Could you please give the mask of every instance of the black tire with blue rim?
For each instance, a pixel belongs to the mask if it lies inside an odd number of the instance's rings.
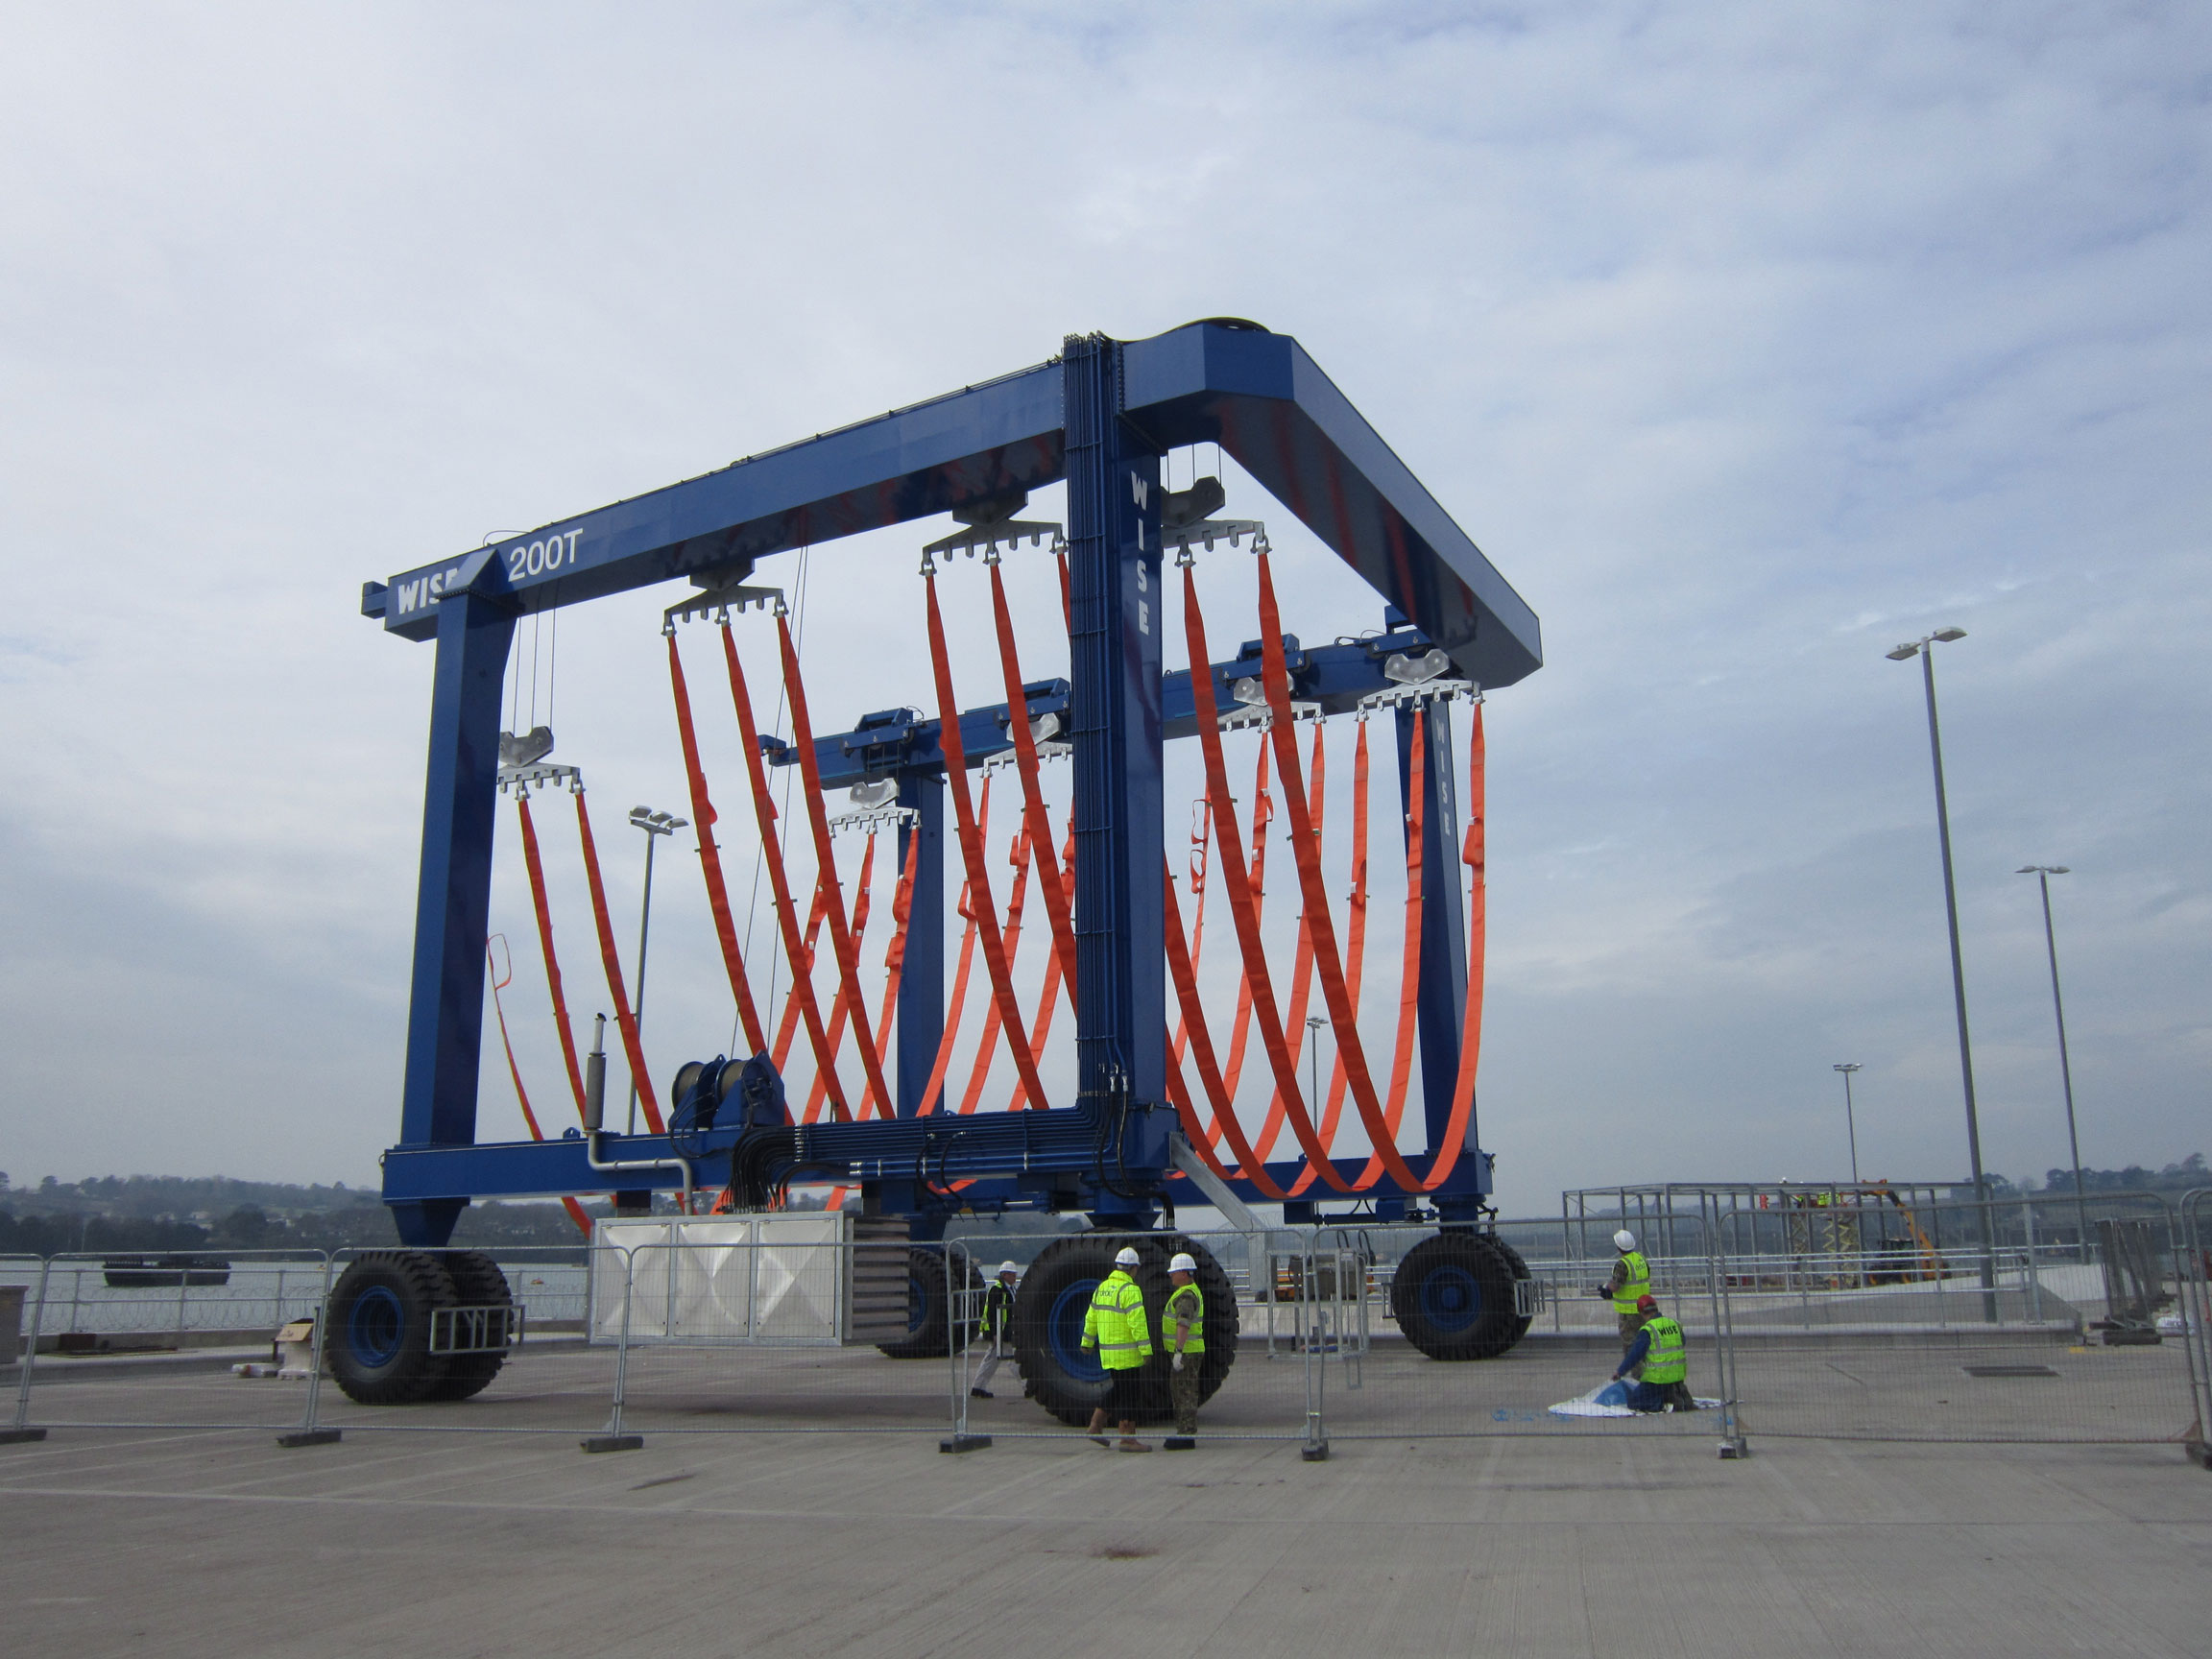
[[[1514,1281],[1529,1276],[1517,1256],[1493,1236],[1465,1231],[1446,1231],[1416,1245],[1402,1261],[1391,1283],[1390,1309],[1404,1335],[1417,1350],[1437,1360],[1463,1360],[1494,1358],[1510,1349],[1526,1331],[1529,1320],[1516,1313]]]
[[[977,1267],[964,1254],[949,1275],[943,1247],[913,1246],[908,1256],[908,1334],[902,1339],[877,1345],[884,1356],[894,1358],[943,1358],[954,1350],[965,1350],[973,1340],[984,1285]],[[956,1278],[966,1274],[965,1317],[955,1318],[949,1298],[949,1277]]]
[[[436,1255],[411,1251],[378,1251],[365,1254],[349,1263],[332,1290],[325,1311],[325,1360],[331,1376],[348,1397],[364,1405],[404,1405],[437,1397],[450,1379],[451,1358],[429,1352],[432,1312],[460,1303],[451,1279]]]
[[[1168,1356],[1161,1344],[1160,1318],[1170,1284],[1166,1264],[1176,1252],[1190,1252],[1198,1265],[1195,1279],[1205,1300],[1205,1353],[1199,1358],[1201,1405],[1218,1391],[1236,1358],[1239,1326],[1238,1300],[1225,1273],[1205,1247],[1181,1235],[1156,1234],[1135,1238],[1094,1239],[1079,1234],[1053,1240],[1035,1258],[1017,1293],[1013,1324],[1016,1353],[1027,1395],[1070,1427],[1085,1427],[1107,1394],[1107,1377],[1095,1355],[1081,1348],[1082,1328],[1094,1289],[1114,1269],[1114,1255],[1124,1242],[1133,1243],[1142,1260],[1133,1275],[1142,1291],[1155,1352],[1142,1369],[1140,1423],[1172,1422]]]

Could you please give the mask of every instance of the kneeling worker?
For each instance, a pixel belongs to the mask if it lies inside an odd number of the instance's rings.
[[[1695,1410],[1698,1407],[1687,1384],[1686,1336],[1677,1322],[1660,1312],[1655,1299],[1647,1293],[1637,1304],[1643,1323],[1615,1375],[1615,1381],[1627,1379],[1628,1406],[1637,1411],[1657,1412],[1664,1409]]]
[[[1136,1438],[1136,1416],[1140,1404],[1142,1367],[1153,1351],[1142,1290],[1129,1272],[1141,1263],[1135,1248],[1124,1247],[1117,1254],[1115,1269],[1095,1289],[1085,1317],[1081,1346],[1086,1351],[1096,1349],[1108,1382],[1107,1397],[1093,1413],[1089,1431],[1101,1448],[1114,1444],[1099,1431],[1107,1425],[1110,1410],[1118,1417],[1121,1435],[1119,1451],[1148,1454],[1151,1445]]]
[[[1165,1304],[1162,1320],[1162,1342],[1170,1357],[1170,1393],[1175,1414],[1176,1434],[1163,1442],[1167,1450],[1191,1450],[1195,1436],[1204,1350],[1204,1294],[1195,1283],[1196,1262],[1189,1253],[1177,1253],[1169,1262],[1171,1287]]]

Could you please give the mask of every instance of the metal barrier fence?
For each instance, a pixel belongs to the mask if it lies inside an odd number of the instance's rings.
[[[2179,1334],[2189,1359],[2193,1415],[2186,1444],[2190,1456],[2201,1466],[2212,1470],[2212,1189],[2198,1189],[2186,1193],[2180,1201],[2178,1221],[2181,1255],[2177,1276]]]
[[[1664,1439],[1741,1451],[1728,1371],[1727,1329],[1715,1265],[1708,1257],[1649,1257],[1653,1293],[1683,1329],[1688,1365],[1687,1394],[1698,1407],[1639,1411],[1613,1383],[1627,1353],[1616,1313],[1603,1289],[1615,1258],[1583,1255],[1575,1228],[1555,1217],[1500,1219],[1492,1230],[1522,1283],[1502,1282],[1478,1255],[1468,1258],[1466,1294],[1453,1302],[1454,1269],[1435,1264],[1439,1228],[1416,1226],[1323,1227],[1318,1243],[1354,1252],[1365,1266],[1365,1320],[1371,1334],[1359,1385],[1332,1397],[1325,1425],[1331,1440],[1555,1436]],[[1460,1361],[1433,1358],[1424,1347],[1484,1353],[1503,1336],[1503,1353]],[[1486,1310],[1511,1315],[1507,1333],[1482,1318]],[[1449,1344],[1455,1329],[1467,1333],[1464,1348]]]
[[[1089,1403],[1106,1392],[1105,1368],[1080,1345],[1090,1288],[1122,1247],[1136,1248],[1143,1259],[1137,1275],[1157,1357],[1140,1372],[1141,1408],[1135,1417],[1140,1440],[1177,1438],[1164,1316],[1169,1255],[1188,1246],[1201,1265],[1196,1281],[1205,1302],[1204,1357],[1186,1357],[1197,1383],[1197,1435],[1205,1441],[1296,1441],[1310,1461],[1327,1456],[1332,1365],[1337,1391],[1358,1389],[1369,1342],[1370,1306],[1363,1261],[1317,1236],[1319,1229],[1300,1228],[1253,1233],[1084,1233],[1065,1236],[1040,1255],[1023,1281],[1031,1318],[998,1342],[978,1334],[954,1398],[956,1441],[1053,1439],[1088,1433]],[[1012,1371],[1018,1358],[1025,1377],[1023,1396],[976,1402],[968,1385],[985,1375],[995,1347]],[[1118,1413],[1110,1418],[1102,1437],[1118,1444]]]
[[[468,1400],[399,1406],[358,1405],[328,1380],[320,1319],[305,1381],[247,1380],[190,1349],[83,1366],[55,1340],[124,1329],[158,1339],[182,1328],[265,1334],[280,1319],[311,1316],[360,1253],[228,1255],[229,1283],[107,1288],[101,1258],[0,1262],[0,1282],[24,1285],[26,1352],[13,1382],[15,1438],[52,1428],[271,1429],[295,1445],[356,1431],[560,1434],[607,1450],[662,1434],[873,1432],[931,1435],[949,1449],[1083,1437],[1104,1376],[1080,1342],[1091,1289],[1124,1242],[1135,1247],[1155,1345],[1170,1248],[1196,1246],[1210,1313],[1199,1440],[1295,1442],[1316,1458],[1336,1439],[1551,1435],[1672,1441],[1742,1454],[1749,1438],[2201,1443],[2212,1415],[2212,1190],[2171,1209],[2155,1198],[2100,1199],[2098,1236],[2084,1252],[2076,1231],[2055,1242],[2018,1204],[1923,1212],[1927,1249],[1870,1237],[1844,1250],[1826,1233],[1747,1214],[1707,1214],[1695,1236],[1711,1253],[1650,1259],[1654,1293],[1684,1333],[1694,1410],[1633,1411],[1605,1391],[1624,1350],[1604,1285],[1613,1258],[1586,1253],[1558,1218],[1501,1220],[1476,1257],[1515,1263],[1503,1280],[1472,1257],[1463,1296],[1446,1256],[1475,1248],[1431,1227],[1330,1225],[1252,1233],[1059,1235],[1023,1277],[1022,1319],[997,1339],[980,1334],[988,1268],[960,1241],[931,1247],[860,1237],[757,1232],[751,1217],[604,1231],[586,1267],[513,1266],[506,1276],[520,1307],[448,1317],[442,1347],[517,1346]],[[1497,1333],[1501,1317],[1515,1329],[1500,1355],[1458,1364],[1428,1356],[1455,1332]],[[1142,1382],[1142,1437],[1173,1432],[1166,1374],[1158,1360]]]
[[[2047,1244],[2037,1238],[2037,1216],[2014,1201],[1920,1211],[1926,1236],[1942,1246],[1908,1252],[1798,1251],[1776,1257],[1756,1214],[1722,1214],[1715,1230],[1723,1306],[1745,1432],[1754,1437],[2018,1443],[2159,1443],[2182,1440],[2193,1405],[2195,1362],[2185,1344],[2165,1342],[2155,1321],[2177,1267],[2173,1213],[2154,1196],[2100,1198],[2102,1237],[2084,1253],[2077,1237]]]

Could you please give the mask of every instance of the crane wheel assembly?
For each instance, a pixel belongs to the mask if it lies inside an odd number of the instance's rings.
[[[1083,1428],[1107,1395],[1107,1379],[1094,1352],[1082,1349],[1083,1323],[1094,1289],[1114,1269],[1114,1257],[1123,1243],[1133,1243],[1142,1261],[1132,1276],[1142,1290],[1147,1316],[1154,1320],[1155,1351],[1142,1368],[1142,1405],[1136,1421],[1143,1423],[1172,1422],[1169,1358],[1161,1342],[1156,1310],[1164,1308],[1170,1286],[1166,1263],[1176,1252],[1189,1252],[1197,1262],[1195,1281],[1204,1297],[1204,1354],[1199,1357],[1201,1404],[1217,1392],[1235,1361],[1239,1325],[1238,1297],[1224,1270],[1202,1245],[1183,1235],[1157,1234],[1139,1238],[1095,1239],[1079,1234],[1053,1240],[1034,1261],[1017,1292],[1013,1324],[1017,1359],[1028,1393],[1042,1407],[1067,1425]]]
[[[1416,1245],[1401,1262],[1390,1286],[1390,1311],[1407,1340],[1423,1354],[1442,1361],[1494,1358],[1512,1347],[1527,1330],[1530,1316],[1519,1311],[1516,1283],[1531,1277],[1519,1254],[1492,1234],[1451,1228]]]
[[[910,1248],[908,1262],[908,1334],[902,1340],[877,1344],[882,1355],[895,1359],[943,1358],[966,1348],[974,1338],[975,1320],[985,1287],[979,1272],[972,1262],[964,1262],[966,1284],[959,1301],[963,1313],[948,1304],[949,1280],[943,1249],[917,1246]]]
[[[349,1398],[360,1404],[380,1406],[465,1400],[480,1392],[494,1379],[507,1358],[505,1346],[481,1351],[441,1352],[434,1346],[438,1312],[463,1308],[512,1308],[512,1295],[504,1275],[491,1257],[480,1252],[377,1251],[354,1259],[338,1281],[327,1302],[325,1351],[329,1373]]]

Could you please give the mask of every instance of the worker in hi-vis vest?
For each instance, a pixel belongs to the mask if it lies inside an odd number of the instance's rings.
[[[973,1398],[993,1399],[989,1384],[1010,1348],[1012,1309],[1019,1277],[1018,1263],[1008,1260],[1000,1264],[991,1285],[987,1287],[975,1336],[986,1345],[985,1357],[969,1391]]]
[[[1096,1286],[1086,1313],[1081,1345],[1085,1351],[1096,1350],[1108,1382],[1107,1395],[1093,1413],[1089,1431],[1098,1446],[1111,1448],[1115,1443],[1102,1433],[1111,1414],[1119,1418],[1121,1452],[1149,1453],[1151,1445],[1136,1438],[1136,1418],[1140,1406],[1140,1370],[1153,1350],[1142,1291],[1129,1271],[1141,1264],[1136,1249],[1124,1246],[1117,1253],[1114,1271]]]
[[[1189,1253],[1177,1253],[1169,1262],[1171,1286],[1164,1306],[1161,1323],[1162,1346],[1170,1356],[1170,1396],[1174,1407],[1176,1434],[1164,1442],[1169,1450],[1190,1450],[1196,1427],[1205,1345],[1204,1333],[1205,1305],[1203,1293],[1195,1282],[1196,1262]]]
[[[1699,1408],[1687,1384],[1686,1337],[1679,1323],[1660,1311],[1656,1300],[1647,1294],[1639,1299],[1643,1322],[1614,1376],[1627,1382],[1628,1405],[1638,1411],[1693,1410]]]
[[[1647,1259],[1638,1250],[1635,1235],[1623,1228],[1612,1237],[1619,1256],[1607,1284],[1595,1289],[1592,1294],[1610,1297],[1616,1313],[1620,1338],[1624,1349],[1632,1343],[1643,1322],[1638,1304],[1650,1292],[1651,1278]]]

